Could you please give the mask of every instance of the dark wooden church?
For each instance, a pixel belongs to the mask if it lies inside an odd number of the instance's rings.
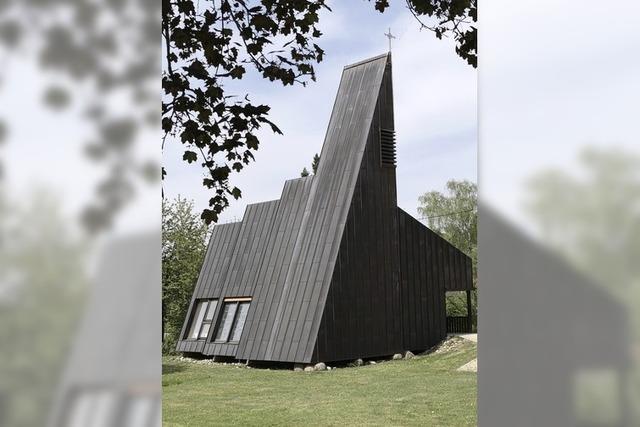
[[[420,351],[434,346],[446,336],[445,292],[472,289],[471,259],[397,206],[396,187],[396,155],[393,108],[391,54],[385,54],[348,66],[344,69],[321,154],[320,163],[316,175],[286,181],[280,199],[248,205],[242,221],[215,226],[177,347],[178,351],[209,356],[226,356],[245,361],[309,363],[382,357],[407,350]]]

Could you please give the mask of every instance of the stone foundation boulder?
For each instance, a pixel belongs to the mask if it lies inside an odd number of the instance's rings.
[[[326,364],[322,362],[315,364],[313,368],[316,371],[323,371],[327,369]]]

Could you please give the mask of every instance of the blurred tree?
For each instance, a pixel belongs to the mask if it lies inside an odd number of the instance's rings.
[[[477,21],[477,9],[476,0],[404,0],[407,7],[419,23],[421,29],[432,31],[438,39],[451,36],[456,44],[456,53],[471,66],[477,67],[477,29],[475,25]],[[368,0],[374,1],[376,10],[383,12],[389,7],[389,0]],[[424,20],[429,18],[430,22]]]
[[[306,167],[305,166],[301,172],[301,177],[306,177],[310,175],[310,174]]]
[[[173,353],[200,270],[206,251],[208,228],[204,221],[194,211],[193,202],[179,197],[172,201],[163,200],[162,235],[162,279],[163,293],[162,298],[163,328],[164,332],[163,343],[163,353]]]
[[[146,127],[157,131],[160,124],[158,105],[157,79],[160,72],[158,34],[160,30],[160,3],[153,0],[66,0],[47,1],[0,0],[0,55],[3,59],[3,86],[32,84],[36,87],[45,82],[41,98],[43,105],[57,115],[65,113],[77,115],[79,121],[88,122],[86,141],[75,141],[84,144],[87,157],[106,172],[96,185],[95,194],[83,211],[81,219],[88,230],[98,231],[109,227],[117,213],[133,199],[135,183],[139,181],[159,182],[161,166],[149,158],[144,151],[135,146],[141,130]],[[32,61],[40,73],[36,82],[23,82],[11,70],[13,56],[19,61]],[[11,136],[10,123],[0,120],[0,143],[5,134]],[[77,138],[84,123],[71,130],[60,129],[71,138]]]
[[[431,229],[439,234],[456,247],[471,257],[473,273],[473,284],[477,288],[477,185],[467,180],[460,181],[450,180],[446,183],[447,194],[436,191],[428,192],[419,197],[418,213]],[[447,314],[452,315],[466,315],[466,296],[464,292],[452,292],[447,294]],[[472,292],[472,304],[474,311],[477,310],[477,297],[476,292]]]
[[[534,174],[527,182],[526,210],[535,223],[543,241],[574,266],[608,291],[627,308],[636,350],[640,339],[640,313],[637,309],[637,302],[640,295],[640,177],[640,155],[630,150],[592,147],[583,149],[578,158],[578,168],[573,174],[557,169],[548,169]],[[640,371],[636,362],[629,375],[631,382],[629,402],[636,402],[640,397]],[[640,417],[640,412],[636,404],[632,409],[636,422]]]
[[[13,203],[0,195],[0,304],[0,364],[0,395],[4,392],[5,410],[0,416],[3,426],[14,427],[44,425],[56,387],[63,370],[87,288],[85,265],[88,244],[69,227],[69,221],[64,219],[57,198],[47,191],[42,189],[24,197],[19,203]]]
[[[556,169],[545,170],[534,175],[527,181],[528,195],[526,202],[527,212],[535,222],[545,242],[569,258],[572,263],[624,299],[631,285],[640,286],[640,265],[637,261],[640,257],[640,205],[640,156],[632,152],[616,149],[611,150],[587,148],[579,156],[579,172],[572,174]]]

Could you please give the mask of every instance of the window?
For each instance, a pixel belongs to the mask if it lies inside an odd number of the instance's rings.
[[[198,300],[194,312],[190,330],[188,336],[189,339],[206,339],[209,333],[213,321],[213,317],[217,304],[217,300]]]
[[[216,342],[230,342],[235,343],[240,340],[249,309],[251,298],[229,298],[224,300],[224,303],[222,317],[218,327],[215,339]]]

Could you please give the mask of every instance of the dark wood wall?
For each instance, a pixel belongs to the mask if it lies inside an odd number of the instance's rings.
[[[313,179],[300,228],[286,273],[283,278],[281,295],[270,308],[275,314],[266,326],[268,332],[266,349],[263,360],[309,363],[312,358],[328,292],[331,284],[352,199],[373,119],[388,58],[386,54],[344,69],[321,154],[321,160],[316,174]]]
[[[275,308],[283,293],[285,277],[291,261],[312,181],[314,176],[286,181],[280,201],[279,207],[257,278],[254,291],[254,299],[247,317],[245,330],[238,346],[237,358],[244,360],[268,360],[266,354],[270,343],[270,339],[276,314]]]
[[[446,283],[445,268],[450,262],[451,257],[447,246],[443,244],[444,240],[404,211],[398,207],[400,246],[402,322],[403,347],[407,350],[416,351],[425,350],[435,345],[446,336],[446,320],[445,291]]]
[[[176,349],[177,351],[188,352],[203,352],[205,344],[205,340],[192,340],[184,339],[193,319],[193,310],[197,299],[209,297],[211,295],[219,295],[222,286],[226,279],[234,250],[238,240],[238,236],[242,226],[241,222],[222,224],[213,227],[207,250],[190,304]]]
[[[470,260],[442,239],[397,207],[391,57],[385,54],[345,68],[323,147],[319,169],[315,176],[287,182],[280,200],[249,205],[241,223],[215,227],[183,332],[188,329],[194,303],[199,298],[216,298],[220,300],[213,318],[219,321],[223,297],[252,297],[245,328],[238,344],[221,344],[183,339],[178,343],[177,350],[212,355],[234,356],[238,359],[303,363],[384,356],[405,350],[417,350],[427,348],[441,338],[445,329],[444,290],[465,287],[470,279]]]
[[[214,314],[214,327],[212,327],[203,352],[207,355],[236,356],[238,345],[234,343],[217,343],[212,341],[220,321],[223,308],[223,299],[231,297],[250,297],[254,295],[255,282],[269,239],[268,239],[279,205],[279,200],[254,204],[247,206],[232,257],[228,264],[228,272],[222,286],[213,288],[204,296],[218,299],[219,303]]]
[[[313,360],[333,361],[389,355],[402,350],[400,314],[399,261],[397,206],[395,166],[382,166],[380,144],[380,129],[393,130],[393,112],[390,62],[383,78],[376,107],[339,250],[318,333]]]

